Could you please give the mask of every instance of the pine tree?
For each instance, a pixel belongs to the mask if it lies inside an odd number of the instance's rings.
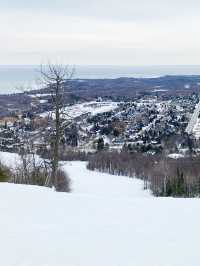
[[[104,148],[104,142],[103,138],[99,138],[97,144],[97,149],[98,151],[102,151]]]

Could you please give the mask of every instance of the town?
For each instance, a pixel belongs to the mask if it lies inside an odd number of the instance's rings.
[[[156,86],[152,91],[136,93],[131,97],[112,97],[96,95],[91,98],[77,96],[65,94],[64,114],[62,119],[66,120],[62,142],[64,151],[70,150],[89,153],[93,153],[100,150],[120,151],[125,150],[132,152],[136,151],[149,154],[162,154],[174,158],[200,153],[199,139],[200,135],[199,122],[199,95],[197,91],[188,91],[188,86],[183,87],[187,93],[181,91],[181,93],[169,93],[166,87]],[[41,152],[48,149],[48,136],[52,134],[54,118],[51,101],[51,93],[47,90],[40,90],[40,91],[17,94],[9,97],[7,101],[7,106],[0,114],[0,148],[2,151],[19,152],[28,145],[36,152]],[[12,107],[12,100],[18,98],[18,106]]]

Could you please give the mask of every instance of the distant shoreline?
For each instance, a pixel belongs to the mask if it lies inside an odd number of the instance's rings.
[[[153,78],[151,79],[161,78],[167,76],[185,76],[194,78],[200,76],[200,65],[183,66],[121,66],[85,65],[86,66],[77,65],[74,77],[74,79],[84,80],[87,79],[89,80],[94,79],[98,80],[103,79],[131,78],[140,79],[144,79]],[[0,65],[0,94],[7,94],[20,92],[19,87],[30,88],[37,89],[38,85],[36,81],[39,77],[39,65]]]

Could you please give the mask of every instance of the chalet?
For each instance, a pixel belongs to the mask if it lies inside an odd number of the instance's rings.
[[[0,118],[0,126],[13,126],[14,124],[14,123],[18,121],[18,118],[16,117],[2,117],[4,118]]]

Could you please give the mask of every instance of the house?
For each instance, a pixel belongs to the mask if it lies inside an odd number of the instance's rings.
[[[14,125],[14,123],[18,121],[18,118],[16,117],[2,117],[4,118],[0,118],[0,126],[9,126],[9,127]]]

